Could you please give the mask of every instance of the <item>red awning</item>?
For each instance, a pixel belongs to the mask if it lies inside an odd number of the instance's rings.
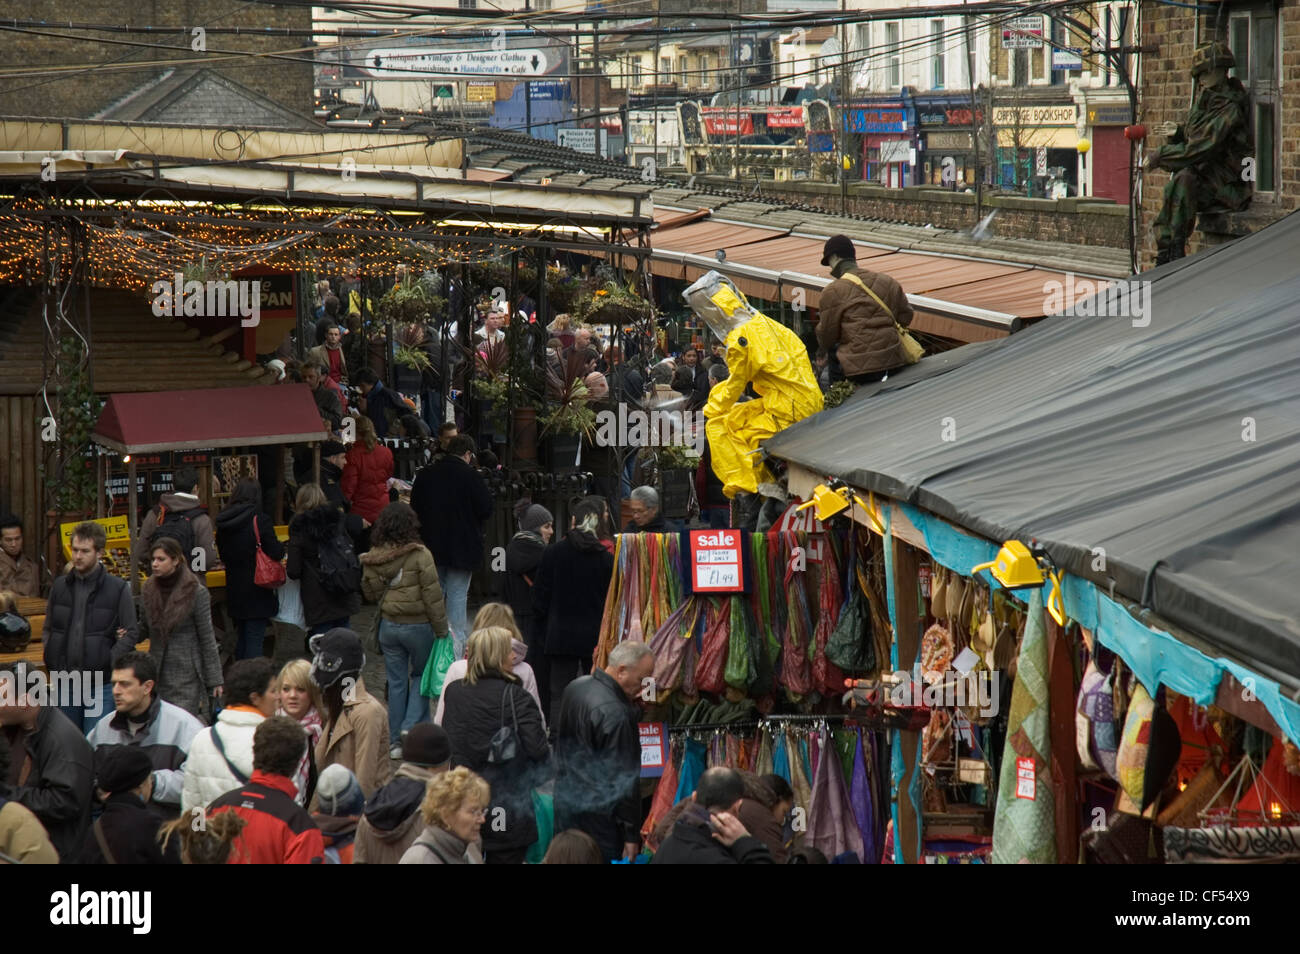
[[[124,454],[191,449],[308,442],[325,439],[320,415],[309,388],[304,384],[287,384],[268,387],[245,387],[115,394],[109,396],[91,437],[94,442]]]

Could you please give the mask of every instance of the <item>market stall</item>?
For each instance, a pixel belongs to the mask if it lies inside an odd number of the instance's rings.
[[[966,643],[991,671],[1012,677],[1003,739],[983,740],[998,789],[991,799],[993,860],[1073,861],[1080,851],[1090,860],[1243,861],[1284,856],[1300,830],[1300,704],[1300,591],[1277,581],[1300,578],[1300,493],[1293,478],[1300,459],[1300,344],[1294,336],[1300,280],[1300,216],[1292,216],[1248,238],[1129,283],[1133,298],[1119,315],[1050,319],[1018,336],[914,367],[863,389],[841,407],[794,426],[767,443],[765,450],[789,461],[789,491],[806,497],[834,482],[870,503],[851,514],[883,541],[896,665],[953,670]],[[896,855],[909,862],[921,854],[941,805],[926,803],[928,771],[936,766],[925,732],[901,731],[894,747]],[[998,600],[1017,614],[1004,643]],[[974,733],[959,746],[957,769],[981,739]],[[991,598],[988,619],[975,608]]]

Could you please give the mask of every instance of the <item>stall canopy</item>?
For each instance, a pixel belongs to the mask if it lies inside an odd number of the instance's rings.
[[[110,395],[91,436],[94,442],[124,454],[190,449],[312,442],[323,439],[321,416],[308,385],[289,384],[272,387],[224,388]]]
[[[916,505],[991,540],[1039,538],[1059,566],[1154,612],[1256,671],[1300,685],[1300,334],[1300,214],[1294,214],[1253,235],[1147,274],[1151,294],[1144,317],[1053,317],[1013,337],[972,347],[969,359],[941,362],[936,375],[922,363],[881,384],[865,387],[843,406],[801,422],[769,441],[766,450],[809,469]]]

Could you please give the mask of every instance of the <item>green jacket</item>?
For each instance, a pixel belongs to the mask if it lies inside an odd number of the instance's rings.
[[[381,617],[395,624],[429,623],[437,636],[445,636],[449,630],[443,597],[434,560],[427,548],[418,541],[397,546],[383,546],[372,549],[359,558],[363,567],[362,590],[367,601],[379,602]]]
[[[1186,120],[1167,144],[1157,150],[1159,167],[1174,172],[1193,166],[1202,179],[1201,211],[1217,208],[1232,210],[1244,208],[1250,201],[1253,185],[1243,178],[1243,160],[1255,154],[1249,123],[1250,95],[1237,78],[1229,78],[1221,85],[1200,90]]]

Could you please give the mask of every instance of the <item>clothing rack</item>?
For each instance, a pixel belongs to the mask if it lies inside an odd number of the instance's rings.
[[[734,729],[756,729],[767,723],[793,722],[798,723],[814,723],[819,721],[836,722],[843,722],[853,717],[842,714],[837,715],[787,715],[769,716],[754,720],[746,720],[722,723],[707,723],[669,726],[669,732],[706,731]]]

